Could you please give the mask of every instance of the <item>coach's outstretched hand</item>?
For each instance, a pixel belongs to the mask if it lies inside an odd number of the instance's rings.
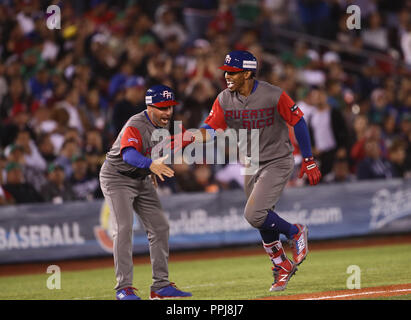
[[[174,171],[165,164],[164,165],[164,160],[168,157],[168,153],[166,156],[153,160],[149,168],[151,172],[152,172],[162,180],[160,181],[164,181],[163,175],[167,176],[168,177],[173,177],[174,175]]]
[[[299,176],[300,180],[306,172],[308,179],[310,185],[315,185],[320,182],[321,177],[321,173],[316,163],[315,162],[313,157],[309,157],[311,158],[304,158],[301,167]]]

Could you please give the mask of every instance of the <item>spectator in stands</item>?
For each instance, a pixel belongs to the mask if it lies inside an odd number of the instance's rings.
[[[320,169],[323,176],[326,176],[332,169],[336,153],[337,154],[346,155],[349,147],[349,133],[344,118],[339,110],[330,106],[327,102],[327,94],[322,88],[319,92],[318,102],[309,122],[308,125],[312,132],[313,150],[320,162]]]
[[[409,136],[411,133],[411,109],[410,112],[402,114],[399,127],[399,135],[404,138]]]
[[[328,37],[331,35],[329,33],[331,28],[332,22],[330,19],[331,12],[330,7],[328,3],[324,1],[313,1],[297,0],[298,12],[306,33],[314,36],[323,37]]]
[[[101,98],[98,89],[95,87],[88,91],[89,92],[86,98],[86,104],[85,113],[87,128],[88,131],[92,128],[96,128],[100,130],[105,130],[107,123],[107,115],[106,111],[101,104]]]
[[[7,120],[3,122],[0,128],[0,145],[4,147],[14,142],[16,138],[19,131],[24,130],[29,131],[31,136],[35,135],[32,129],[29,125],[29,121],[31,116],[31,113],[25,109],[21,109]]]
[[[186,94],[186,98],[184,101],[184,105],[183,110],[185,116],[188,120],[184,125],[185,127],[192,128],[196,128],[200,126],[205,119],[209,112],[209,107],[213,104],[215,97],[216,93],[215,89],[209,80],[204,79],[204,80],[196,82],[192,82],[189,88],[187,88]]]
[[[124,86],[125,90],[125,94],[124,99],[115,104],[113,111],[112,119],[112,123],[114,131],[114,135],[118,134],[123,126],[126,122],[131,116],[140,112],[145,109],[145,105],[144,100],[146,88],[144,79],[142,77],[132,76],[127,79]]]
[[[59,204],[67,201],[71,201],[76,199],[74,192],[70,183],[65,178],[64,168],[60,165],[52,163],[48,166],[47,175],[48,183],[43,186],[41,194],[44,196],[45,201],[54,203],[55,204]]]
[[[233,31],[234,21],[234,16],[230,4],[230,0],[220,0],[218,6],[217,13],[211,21],[208,26],[207,34],[207,38],[211,39],[221,33],[225,34],[229,34]]]
[[[192,45],[195,40],[200,38],[204,38],[208,27],[210,23],[213,19],[217,11],[218,7],[218,0],[195,1],[197,0],[183,0],[183,10],[184,24],[188,33],[187,42],[187,46]]]
[[[51,80],[49,70],[43,66],[37,71],[36,75],[29,79],[29,83],[31,95],[38,101],[43,104],[46,104],[47,100],[52,97],[53,85]]]
[[[56,158],[55,162],[63,167],[65,172],[65,177],[70,178],[72,174],[72,169],[71,160],[74,155],[78,154],[81,150],[80,146],[77,141],[73,139],[69,139],[64,142],[58,157]]]
[[[31,184],[25,182],[22,169],[20,164],[15,162],[9,162],[5,168],[7,175],[7,182],[3,186],[4,190],[11,194],[16,204],[27,203],[43,202],[44,200],[42,196],[37,192]]]
[[[5,154],[7,158],[8,162],[13,162],[18,163],[21,167],[25,181],[30,184],[39,192],[41,188],[46,182],[43,171],[27,164],[27,162],[24,151],[24,148],[19,145],[13,144],[8,146],[5,150]]]
[[[406,158],[406,145],[404,141],[399,139],[395,139],[391,144],[388,149],[388,158],[391,164],[393,171],[393,177],[403,178],[405,175],[406,166],[405,162]]]
[[[378,143],[382,157],[387,159],[387,150],[385,145],[385,141],[382,138],[382,131],[381,127],[377,124],[371,123],[366,128],[364,133],[362,137],[358,136],[356,141],[351,148],[350,152],[350,156],[353,162],[353,166],[356,171],[356,167],[366,156],[365,145],[367,141],[375,141]],[[360,132],[360,130],[357,131]]]
[[[287,64],[290,64],[296,68],[300,69],[306,67],[310,64],[311,60],[308,53],[308,46],[306,42],[302,41],[298,41],[295,43],[294,50],[291,52],[284,52],[281,56],[282,61]]]
[[[51,118],[48,124],[49,128],[44,131],[52,133],[51,134],[50,138],[56,152],[57,154],[61,149],[65,140],[64,137],[65,134],[68,129],[69,115],[65,109],[61,108],[53,108],[51,112]]]
[[[85,139],[84,149],[87,153],[88,152],[93,150],[96,153],[100,154],[104,154],[105,149],[104,147],[103,138],[100,131],[96,129],[92,129],[87,131]]]
[[[345,108],[345,101],[343,96],[342,85],[340,81],[336,80],[332,80],[327,83],[327,93],[328,97],[327,101],[329,105],[333,108],[337,108],[338,109],[342,112]]]
[[[147,65],[148,75],[148,83],[167,83],[171,80],[172,62],[172,58],[166,54],[164,52],[152,55],[148,59]]]
[[[14,204],[15,202],[14,198],[12,196],[8,191],[3,188],[3,184],[5,184],[7,179],[6,175],[6,171],[5,169],[7,165],[7,160],[3,153],[0,153],[0,206],[5,205]]]
[[[72,175],[69,181],[75,194],[77,199],[86,200],[90,200],[102,197],[102,193],[100,189],[98,177],[94,177],[89,175],[87,162],[85,156],[80,154],[78,154],[73,156],[71,161],[72,165]]]
[[[88,171],[88,175],[92,177],[99,177],[99,173],[102,165],[105,160],[105,155],[101,153],[95,148],[87,148],[85,152],[85,156],[87,164]]]
[[[358,164],[357,173],[357,177],[359,180],[382,179],[386,179],[393,178],[394,174],[392,166],[390,162],[382,157],[380,147],[378,142],[374,140],[369,140],[365,142],[364,150],[365,148],[365,158]]]
[[[215,181],[212,170],[210,165],[204,164],[196,164],[194,170],[194,174],[195,184],[196,184],[191,191],[196,192],[200,192],[215,193],[219,191],[219,189],[218,185]]]
[[[15,201],[11,195],[8,191],[4,190],[4,189],[0,184],[0,206],[3,205],[10,205],[15,203]]]
[[[368,17],[367,24],[361,31],[361,36],[364,42],[365,46],[371,49],[376,49],[381,51],[385,51],[389,48],[388,35],[387,28],[383,27],[382,22],[382,18],[379,12],[375,11]]]
[[[371,95],[371,109],[369,112],[369,116],[370,122],[376,123],[380,125],[382,125],[385,117],[392,109],[394,111],[392,106],[388,104],[388,99],[386,90],[382,88],[378,88],[374,90],[373,91]]]
[[[316,86],[312,86],[304,90],[302,94],[302,99],[298,101],[297,100],[297,104],[301,110],[304,114],[304,118],[307,123],[311,122],[311,118],[316,109],[316,106],[319,102],[320,92],[319,88]]]
[[[177,192],[189,192],[195,189],[196,187],[195,179],[194,177],[193,170],[191,170],[190,165],[188,165],[184,159],[178,158],[177,158],[172,166],[172,170],[173,169],[175,173],[176,187]]]
[[[400,38],[400,43],[405,62],[409,65],[411,65],[411,22],[409,21],[408,21],[406,29],[401,35]]]
[[[153,32],[160,38],[163,43],[165,43],[167,39],[171,36],[176,36],[178,43],[185,43],[187,37],[186,32],[180,23],[177,22],[175,14],[172,8],[171,8],[166,5],[164,5],[157,10],[156,15],[156,22],[153,26]]]
[[[328,183],[354,182],[356,180],[356,176],[354,175],[350,172],[350,168],[349,159],[346,157],[336,157],[333,164],[332,171],[323,178],[323,182]]]
[[[225,190],[240,189],[244,189],[244,178],[242,174],[241,176],[241,171],[242,167],[240,163],[228,163],[222,168],[217,171],[215,175],[215,179],[221,189]]]
[[[408,178],[411,178],[411,133],[407,134],[409,135],[402,141],[405,141],[406,156],[405,158],[404,165],[404,169],[405,171],[404,176]]]
[[[68,93],[64,100],[57,103],[57,108],[61,108],[67,111],[69,116],[68,122],[68,126],[76,128],[82,135],[84,132],[84,115],[79,107],[80,101],[80,95],[78,89],[72,88]]]
[[[25,161],[26,165],[34,168],[40,170],[46,170],[46,162],[39,151],[35,141],[31,138],[29,130],[22,130],[18,132],[15,141],[15,143],[23,148]]]
[[[7,164],[7,158],[4,153],[5,152],[0,152],[0,185],[1,185],[6,182],[5,168]]]
[[[40,153],[43,158],[48,164],[52,162],[56,159],[56,156],[54,146],[51,140],[51,134],[49,133],[44,133],[39,136],[38,141],[38,149]]]
[[[392,111],[391,113],[387,113],[384,118],[382,124],[382,138],[384,139],[384,143],[388,149],[390,147],[397,136],[396,127],[396,116]]]
[[[109,96],[113,101],[117,101],[119,94],[123,91],[124,85],[127,79],[132,76],[134,66],[132,62],[127,59],[125,59],[122,63],[119,68],[119,72],[114,75],[110,78],[108,91],[109,95]],[[95,96],[89,103],[96,104],[96,100]],[[95,107],[92,107],[93,110],[95,110]]]

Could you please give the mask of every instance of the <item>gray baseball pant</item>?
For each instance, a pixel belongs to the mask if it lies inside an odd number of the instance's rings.
[[[266,163],[260,164],[260,167],[254,175],[245,175],[245,190],[247,201],[244,212],[245,219],[249,222],[251,226],[258,228],[262,226],[267,216],[267,211],[274,208],[280,197],[293,171],[294,165],[294,158],[291,153],[289,156],[272,160]]]

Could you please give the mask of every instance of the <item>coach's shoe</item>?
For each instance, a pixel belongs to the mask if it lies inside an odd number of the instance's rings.
[[[136,295],[134,291],[137,291],[137,289],[133,287],[126,287],[126,288],[119,290],[116,293],[116,299],[119,300],[141,300],[141,298],[140,297]]]
[[[298,229],[298,233],[294,235],[292,239],[291,240],[291,246],[293,255],[293,259],[296,265],[299,265],[303,262],[307,255],[309,251],[308,250],[308,229],[306,226],[299,224],[295,224],[295,225]]]
[[[272,267],[274,279],[274,281],[270,289],[270,291],[281,291],[285,290],[289,280],[294,275],[297,270],[297,266],[293,262],[288,259],[281,263]]]
[[[192,295],[190,292],[186,292],[179,290],[173,282],[172,282],[167,286],[155,291],[151,291],[150,298],[150,300],[168,299],[179,298],[191,297]]]

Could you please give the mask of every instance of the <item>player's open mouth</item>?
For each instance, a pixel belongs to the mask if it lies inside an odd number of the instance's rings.
[[[161,124],[166,125],[169,123],[170,119],[168,118],[160,118],[160,120]]]
[[[226,81],[227,85],[228,88],[231,89],[234,87],[234,82],[230,81]]]

